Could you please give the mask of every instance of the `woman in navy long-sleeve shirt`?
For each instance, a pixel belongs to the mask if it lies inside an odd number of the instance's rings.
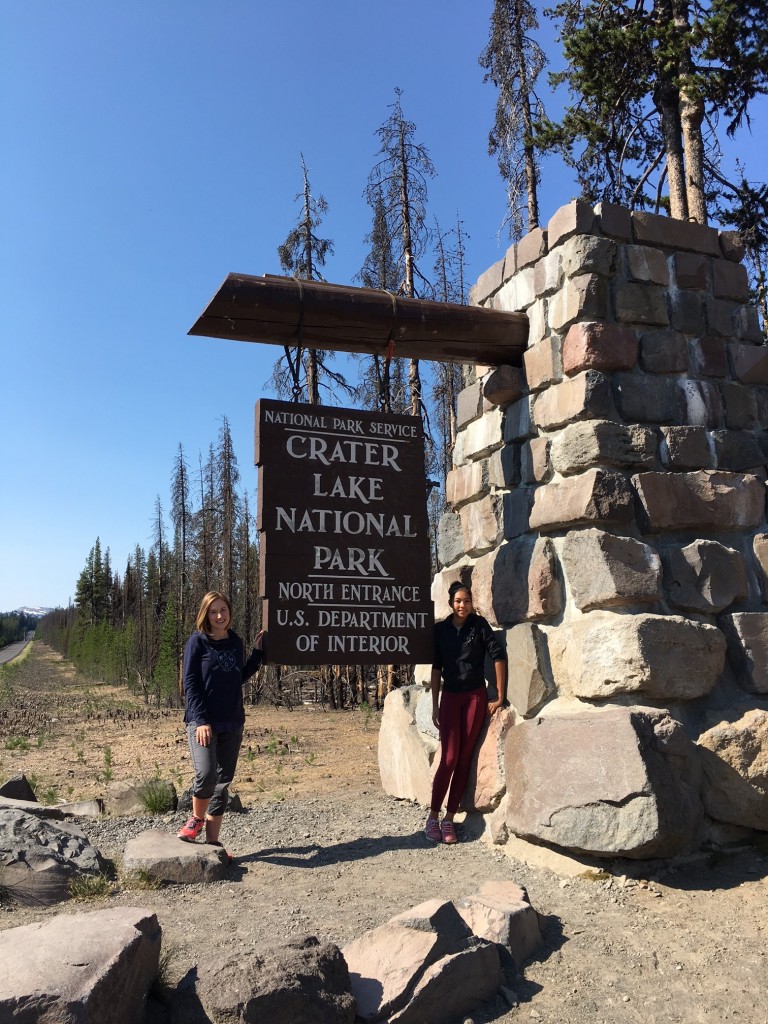
[[[185,645],[183,686],[186,704],[184,720],[187,726],[188,740],[195,773],[192,789],[192,815],[177,836],[185,841],[194,842],[205,827],[206,843],[218,846],[222,818],[228,798],[228,786],[234,776],[241,744],[245,719],[242,686],[257,670],[261,663],[263,633],[259,632],[252,654],[244,662],[244,647],[241,638],[229,627],[232,615],[230,601],[219,592],[208,592],[202,600],[196,620],[196,629]]]

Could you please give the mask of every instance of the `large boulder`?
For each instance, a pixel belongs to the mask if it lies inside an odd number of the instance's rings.
[[[51,820],[12,806],[0,807],[0,871],[4,888],[15,902],[32,906],[49,905],[68,899],[70,881],[79,874],[101,874],[108,867],[97,849],[93,847],[79,827],[68,822]]]
[[[768,831],[768,711],[753,708],[734,722],[723,721],[703,733],[698,740],[705,776],[703,791],[704,807],[708,814],[717,820],[744,827]]]
[[[596,611],[549,631],[549,648],[553,677],[561,693],[587,699],[607,699],[620,694],[642,694],[648,698],[662,700],[690,700],[709,694],[724,666],[726,651],[726,638],[717,627],[679,616],[648,614],[624,615],[607,611]]]
[[[542,943],[543,939],[538,915],[530,903],[526,891],[512,881],[489,881],[482,882],[478,892],[460,899],[456,905],[460,915],[475,935],[494,943],[508,951],[514,962],[515,970],[520,971],[523,963]]]
[[[661,560],[656,551],[648,545],[629,537],[618,536],[593,528],[569,532],[563,541],[562,560],[576,605],[585,612],[593,608],[658,602],[661,598]]]
[[[122,907],[86,913],[59,915],[46,921],[0,931],[0,1020],[48,1024],[79,1021],[103,1024],[142,1024],[149,989],[158,972],[161,942],[161,929],[154,913],[143,908]]]
[[[123,858],[123,867],[126,872],[141,872],[154,881],[190,884],[220,881],[228,877],[228,857],[223,848],[203,843],[189,843],[178,839],[176,835],[157,829],[148,829],[129,840],[126,845]]]
[[[330,943],[321,945],[316,937],[310,936],[278,947],[265,956],[250,952],[225,955],[206,962],[199,969],[197,993],[203,1006],[211,1020],[258,1024],[262,1022],[290,1022],[294,1024],[353,1024],[355,1017],[355,1000],[350,991],[350,981],[347,965],[338,947]]]
[[[378,760],[382,787],[386,793],[397,798],[413,800],[424,806],[428,806],[431,798],[430,763],[429,752],[421,737],[416,718],[417,707],[423,692],[423,687],[409,686],[392,690],[385,699],[378,741]]]
[[[356,998],[358,1019],[365,1022],[396,1021],[400,1024],[439,1024],[470,1012],[495,994],[503,981],[496,945],[475,937],[452,903],[435,899],[424,903],[357,938],[343,948],[343,954],[349,967],[352,991]]]
[[[550,618],[562,612],[564,602],[562,584],[558,571],[554,546],[551,538],[518,537],[477,559],[472,576],[472,585],[475,602],[492,624],[511,625],[520,621]]]
[[[543,715],[520,724],[508,732],[506,744],[507,822],[510,831],[524,838],[548,843],[580,853],[601,857],[649,858],[676,855],[695,839],[703,812],[698,793],[700,782],[695,750],[681,726],[664,712],[641,708],[613,708],[603,711]]]

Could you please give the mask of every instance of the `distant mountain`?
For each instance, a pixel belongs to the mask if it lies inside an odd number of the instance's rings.
[[[41,617],[53,610],[49,607],[35,607],[26,606],[15,609],[16,612],[38,617]]]

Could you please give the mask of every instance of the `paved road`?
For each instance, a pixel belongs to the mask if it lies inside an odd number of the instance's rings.
[[[28,641],[16,642],[5,647],[0,650],[0,664],[10,661],[22,652]]]

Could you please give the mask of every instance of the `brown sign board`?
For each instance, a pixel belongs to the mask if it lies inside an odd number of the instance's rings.
[[[427,515],[423,428],[419,417],[261,400],[256,405],[256,463],[259,467],[258,522],[261,546],[260,577],[269,662],[291,665],[350,664],[410,664],[431,662],[433,610],[430,594],[431,570]]]

